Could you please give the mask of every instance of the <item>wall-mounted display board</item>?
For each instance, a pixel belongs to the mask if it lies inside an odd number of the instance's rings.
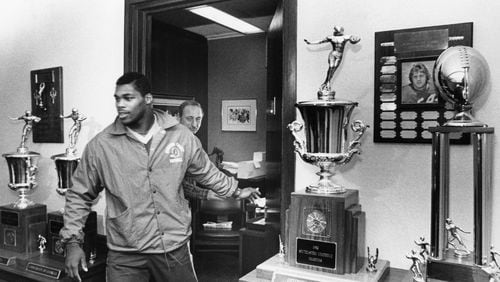
[[[453,106],[442,99],[434,86],[433,79],[433,70],[436,59],[446,48],[459,45],[472,47],[472,38],[473,22],[447,25],[375,32],[374,95],[374,142],[403,143],[431,143],[432,135],[427,128],[441,125],[454,116]],[[470,135],[461,133],[450,137],[453,144],[470,144]]]
[[[64,143],[64,122],[61,116],[63,113],[62,94],[62,67],[53,67],[55,68],[50,68],[31,71],[31,109],[33,115],[42,118],[33,128],[33,142],[38,143]]]

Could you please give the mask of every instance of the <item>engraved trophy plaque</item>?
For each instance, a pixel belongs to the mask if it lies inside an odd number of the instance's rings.
[[[0,264],[9,265],[15,263],[15,258],[26,258],[32,255],[38,251],[38,246],[37,239],[39,235],[45,235],[46,215],[46,206],[42,204],[37,204],[28,198],[28,194],[37,186],[36,178],[37,170],[37,162],[40,154],[29,150],[26,146],[26,141],[32,130],[33,123],[41,121],[39,117],[32,115],[30,111],[26,111],[23,115],[17,118],[10,118],[13,120],[22,120],[26,123],[23,128],[20,146],[13,153],[3,154],[7,162],[9,171],[9,188],[19,193],[19,197],[14,203],[0,207]]]
[[[492,206],[492,187],[491,183],[492,169],[492,142],[494,129],[475,119],[470,112],[472,108],[472,101],[480,95],[484,86],[487,82],[488,66],[483,57],[475,50],[470,47],[456,46],[446,50],[439,56],[434,70],[436,86],[443,97],[454,104],[458,112],[455,116],[443,126],[428,128],[432,135],[432,186],[430,255],[427,262],[427,281],[488,281],[488,276],[482,267],[491,264],[490,250],[491,246]],[[453,222],[460,219],[450,217],[449,199],[450,195],[450,134],[471,133],[473,148],[473,207],[474,213],[473,246],[466,246],[462,239],[460,234],[467,235],[468,231],[461,228]]]

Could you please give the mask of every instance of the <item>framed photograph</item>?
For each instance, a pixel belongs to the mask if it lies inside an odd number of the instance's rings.
[[[249,100],[222,100],[222,131],[256,131],[256,114],[257,116],[256,99],[251,99]]]
[[[194,100],[194,97],[184,96],[167,96],[155,94],[153,94],[153,108],[156,108],[164,111],[174,117],[178,117],[178,109],[179,107],[184,101],[189,100]]]
[[[399,69],[401,70],[399,86],[401,90],[400,94],[400,103],[401,107],[411,106],[409,107],[420,106],[428,107],[433,105],[438,106],[440,101],[439,94],[436,89],[433,82],[433,70],[436,59],[436,57],[424,58],[405,60],[401,60]]]
[[[435,63],[441,53],[447,48],[458,45],[472,46],[472,38],[473,22],[465,23],[376,32],[375,37],[374,90],[374,142],[401,143],[432,143],[432,134],[427,128],[441,125],[454,116],[454,107],[443,100],[434,86],[433,72]],[[469,134],[458,134],[450,137],[450,143],[455,144],[470,144]]]

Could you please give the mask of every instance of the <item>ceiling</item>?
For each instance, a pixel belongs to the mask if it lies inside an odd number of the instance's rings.
[[[153,15],[154,19],[173,26],[199,34],[210,40],[240,36],[245,36],[234,31],[188,11],[184,9],[173,9]],[[267,30],[277,6],[278,0],[231,0],[212,4],[210,5],[254,25],[265,31]]]

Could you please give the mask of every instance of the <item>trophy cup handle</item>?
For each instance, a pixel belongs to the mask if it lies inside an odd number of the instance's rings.
[[[359,140],[360,140],[369,126],[367,125],[363,122],[359,120],[355,120],[351,125],[351,129],[354,131],[355,134],[353,138],[350,142],[348,146],[347,151],[345,154],[346,157],[344,159],[342,163],[346,163],[350,161],[350,160],[354,154],[360,154],[360,152],[358,148],[361,144]]]
[[[30,165],[29,168],[29,179],[28,183],[32,186],[35,186],[36,184],[36,174],[38,170],[38,167],[35,165]]]
[[[300,122],[296,120],[289,124],[288,124],[287,128],[289,129],[294,137],[294,142],[295,152],[296,152],[302,157],[305,152],[305,147],[306,145],[304,140],[300,137],[299,137],[297,133],[301,131],[303,129],[304,125]]]

